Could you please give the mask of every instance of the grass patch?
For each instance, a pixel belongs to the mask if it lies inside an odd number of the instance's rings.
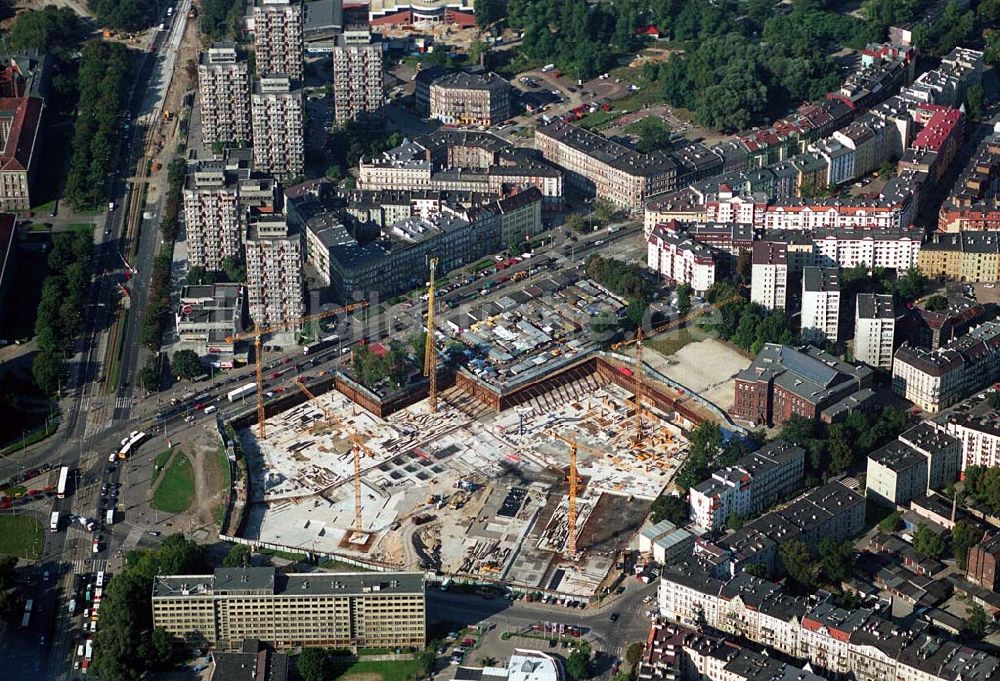
[[[341,572],[371,572],[366,568],[360,566],[342,562],[331,559],[319,562],[318,567],[325,570]]]
[[[606,111],[599,109],[593,113],[585,115],[576,124],[580,127],[590,130],[602,127],[609,124],[622,115],[620,111],[610,110],[612,111]]]
[[[121,368],[121,360],[124,348],[124,339],[128,318],[130,312],[130,308],[121,308],[121,323],[118,328],[116,337],[114,339],[116,349],[113,355],[113,362],[112,369],[108,378],[108,387],[112,389],[119,384]]]
[[[645,345],[665,356],[669,356],[675,354],[689,343],[696,342],[707,339],[709,335],[704,329],[697,325],[689,325],[662,335],[652,340],[646,341]]]
[[[163,471],[164,468],[172,453],[172,450],[168,449],[158,454],[154,460],[154,473],[151,481],[155,481]]]
[[[52,199],[42,204],[32,207],[32,211],[37,213],[50,214],[55,210],[56,204],[56,200]]]
[[[332,678],[337,678],[341,681],[351,681],[352,677],[371,680],[377,676],[383,681],[409,681],[421,675],[423,671],[421,660],[371,661],[344,659],[331,656]]]
[[[303,553],[297,553],[273,549],[263,548],[257,552],[261,554],[280,558],[294,562],[305,562],[308,558],[307,554]]]
[[[32,560],[36,560],[41,557],[44,540],[44,529],[41,522],[32,517],[23,515],[2,515],[0,519],[0,554],[9,555]]]
[[[651,115],[641,119],[623,128],[622,131],[627,134],[642,135],[645,133],[663,131],[669,132],[670,128],[661,119]]]
[[[33,430],[22,439],[18,439],[9,445],[0,452],[0,456],[7,456],[26,447],[37,443],[47,438],[56,432],[59,426],[60,420],[57,413],[55,418],[47,421],[46,424]]]
[[[171,464],[164,472],[161,480],[154,494],[151,505],[158,510],[169,513],[179,513],[187,510],[192,504],[195,493],[195,478],[192,466],[187,456],[179,452]]]
[[[34,232],[38,233],[45,232],[52,232],[52,225],[48,223],[32,223],[29,228],[29,232]]]
[[[74,232],[82,231],[89,232],[93,232],[95,225],[94,223],[72,223],[68,225],[68,230]]]
[[[220,489],[221,495],[216,507],[215,512],[216,520],[221,532],[224,515],[229,497],[232,482],[230,462],[226,453],[225,447],[220,445],[217,455],[220,468],[221,478]]]

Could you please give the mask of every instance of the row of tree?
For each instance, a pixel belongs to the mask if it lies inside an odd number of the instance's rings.
[[[35,335],[38,351],[33,360],[32,371],[34,379],[39,388],[47,393],[55,393],[66,370],[66,362],[73,354],[73,342],[83,329],[87,294],[91,277],[92,234],[88,231],[56,233],[47,261],[50,273],[43,282],[41,300],[38,307],[35,328]]]
[[[186,176],[187,168],[185,160],[179,157],[171,161],[168,167],[168,187],[160,227],[162,241],[165,247],[154,259],[152,269],[149,292],[144,313],[139,328],[139,342],[152,351],[158,351],[172,319],[171,304],[172,279],[171,275],[172,261],[172,245],[177,236],[181,194]]]
[[[765,343],[797,344],[799,340],[799,330],[793,326],[783,310],[768,310],[744,297],[743,292],[729,281],[722,280],[715,283],[706,294],[706,300],[714,306],[714,314],[706,326],[722,338],[755,355],[762,349]]]
[[[87,5],[94,14],[99,24],[116,30],[137,31],[148,27],[155,23],[160,7],[160,3],[150,0],[88,0]]]
[[[243,3],[233,0],[203,0],[199,21],[199,27],[202,34],[211,42],[215,42],[234,39],[240,31],[242,16]]]
[[[79,82],[86,85],[80,92],[65,196],[77,211],[98,209],[107,200],[120,130],[119,115],[126,103],[131,71],[131,59],[129,50],[124,44],[92,41],[84,45],[79,68]]]
[[[168,665],[172,659],[174,643],[163,629],[153,629],[151,599],[154,576],[159,575],[203,574],[206,568],[203,547],[177,534],[166,537],[162,545],[154,550],[128,552],[125,570],[109,581],[104,588],[101,612],[101,625],[94,637],[92,672],[104,681],[129,681],[143,677],[148,670]]]

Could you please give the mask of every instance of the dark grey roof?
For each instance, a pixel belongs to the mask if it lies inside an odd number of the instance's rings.
[[[886,294],[861,293],[857,295],[857,316],[862,319],[893,319],[895,316],[895,308],[892,295]]]
[[[423,574],[419,573],[278,573],[275,568],[253,567],[249,568],[217,568],[212,575],[158,576],[154,579],[153,597],[178,597],[195,588],[202,594],[237,593],[250,591],[289,595],[386,593],[395,594],[424,592]]]
[[[839,269],[835,267],[819,267],[809,266],[803,268],[803,290],[809,292],[822,292],[827,291],[834,292],[839,291]]]

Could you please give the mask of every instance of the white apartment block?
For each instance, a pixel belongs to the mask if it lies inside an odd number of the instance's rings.
[[[289,78],[283,75],[264,76],[256,83],[252,97],[253,155],[255,170],[287,179],[301,177],[304,171],[304,141],[303,100],[301,90],[292,88]]]
[[[986,467],[991,468],[1000,467],[1000,417],[994,412],[979,414],[952,414],[946,424],[947,431],[959,440],[961,448],[961,467],[963,471],[970,466]]]
[[[780,242],[758,241],[753,243],[752,254],[751,277],[751,301],[760,305],[769,310],[785,309],[787,301],[788,268],[787,255],[787,245]]]
[[[763,226],[769,229],[790,229],[853,228],[886,229],[907,227],[913,219],[916,207],[912,197],[899,201],[890,201],[883,199],[869,201],[860,199],[810,203],[806,201],[790,199],[768,206],[763,218]]]
[[[303,80],[304,56],[304,18],[301,0],[257,0],[253,9],[252,18],[255,42],[256,62],[256,72],[262,74],[281,73],[296,81]]]
[[[976,391],[1000,379],[1000,322],[987,322],[971,330],[968,334],[932,351],[903,344],[896,352],[893,361],[893,391],[926,411],[935,412],[955,404]]]
[[[202,54],[198,70],[203,145],[210,147],[216,143],[237,143],[251,141],[250,109],[250,84],[247,61],[239,57],[235,44],[220,44],[214,45]]]
[[[891,371],[894,348],[895,326],[895,308],[892,295],[874,294],[857,294],[856,302],[854,349],[855,359],[875,368]]]
[[[873,230],[859,228],[830,230],[817,230],[813,235],[813,260],[819,264],[835,264],[846,269],[861,265],[871,268],[879,267],[890,268],[901,271],[917,266],[923,232],[907,227],[899,229]]]
[[[381,118],[384,104],[384,93],[382,55],[381,43],[357,44],[349,44],[338,38],[338,43],[333,49],[333,63],[334,111],[336,125],[342,125],[351,120],[362,120],[370,117]]]
[[[221,164],[205,164],[189,176],[188,184],[183,193],[185,224],[189,268],[199,266],[211,271],[222,270],[224,258],[239,258],[242,251],[244,222],[243,218],[244,210],[240,207],[238,183],[229,180]]]
[[[836,343],[839,333],[840,296],[839,281],[839,272],[838,268],[816,267],[806,267],[803,271],[803,283],[801,321],[802,339],[807,342],[820,343],[825,340]]]
[[[289,330],[298,330],[300,324],[292,323],[303,315],[304,307],[303,244],[301,234],[290,229],[283,215],[260,216],[255,222],[251,223],[246,242],[247,294],[251,319],[265,327],[289,323]]]
[[[798,487],[801,483],[804,473],[805,450],[785,441],[777,440],[746,456],[733,466],[715,471],[711,478],[689,489],[690,516],[695,526],[705,530],[715,530],[724,526],[730,514],[746,517],[765,508]]]
[[[647,241],[647,266],[658,274],[662,278],[674,285],[689,284],[697,295],[704,294],[715,283],[716,273],[716,252],[709,247],[696,241],[680,229],[672,230],[668,225],[657,225]]]

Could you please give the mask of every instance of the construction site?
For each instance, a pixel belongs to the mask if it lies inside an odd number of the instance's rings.
[[[436,570],[440,573],[583,597],[593,596],[602,586],[620,551],[630,546],[653,501],[669,484],[687,454],[686,430],[704,416],[672,401],[667,389],[650,381],[639,388],[641,409],[636,413],[637,379],[620,357],[595,353],[495,396],[496,388],[464,373],[444,391],[381,419],[334,389],[267,418],[266,440],[254,426],[237,432],[250,474],[250,493],[241,535],[250,542],[321,556],[344,557],[379,568]]]

